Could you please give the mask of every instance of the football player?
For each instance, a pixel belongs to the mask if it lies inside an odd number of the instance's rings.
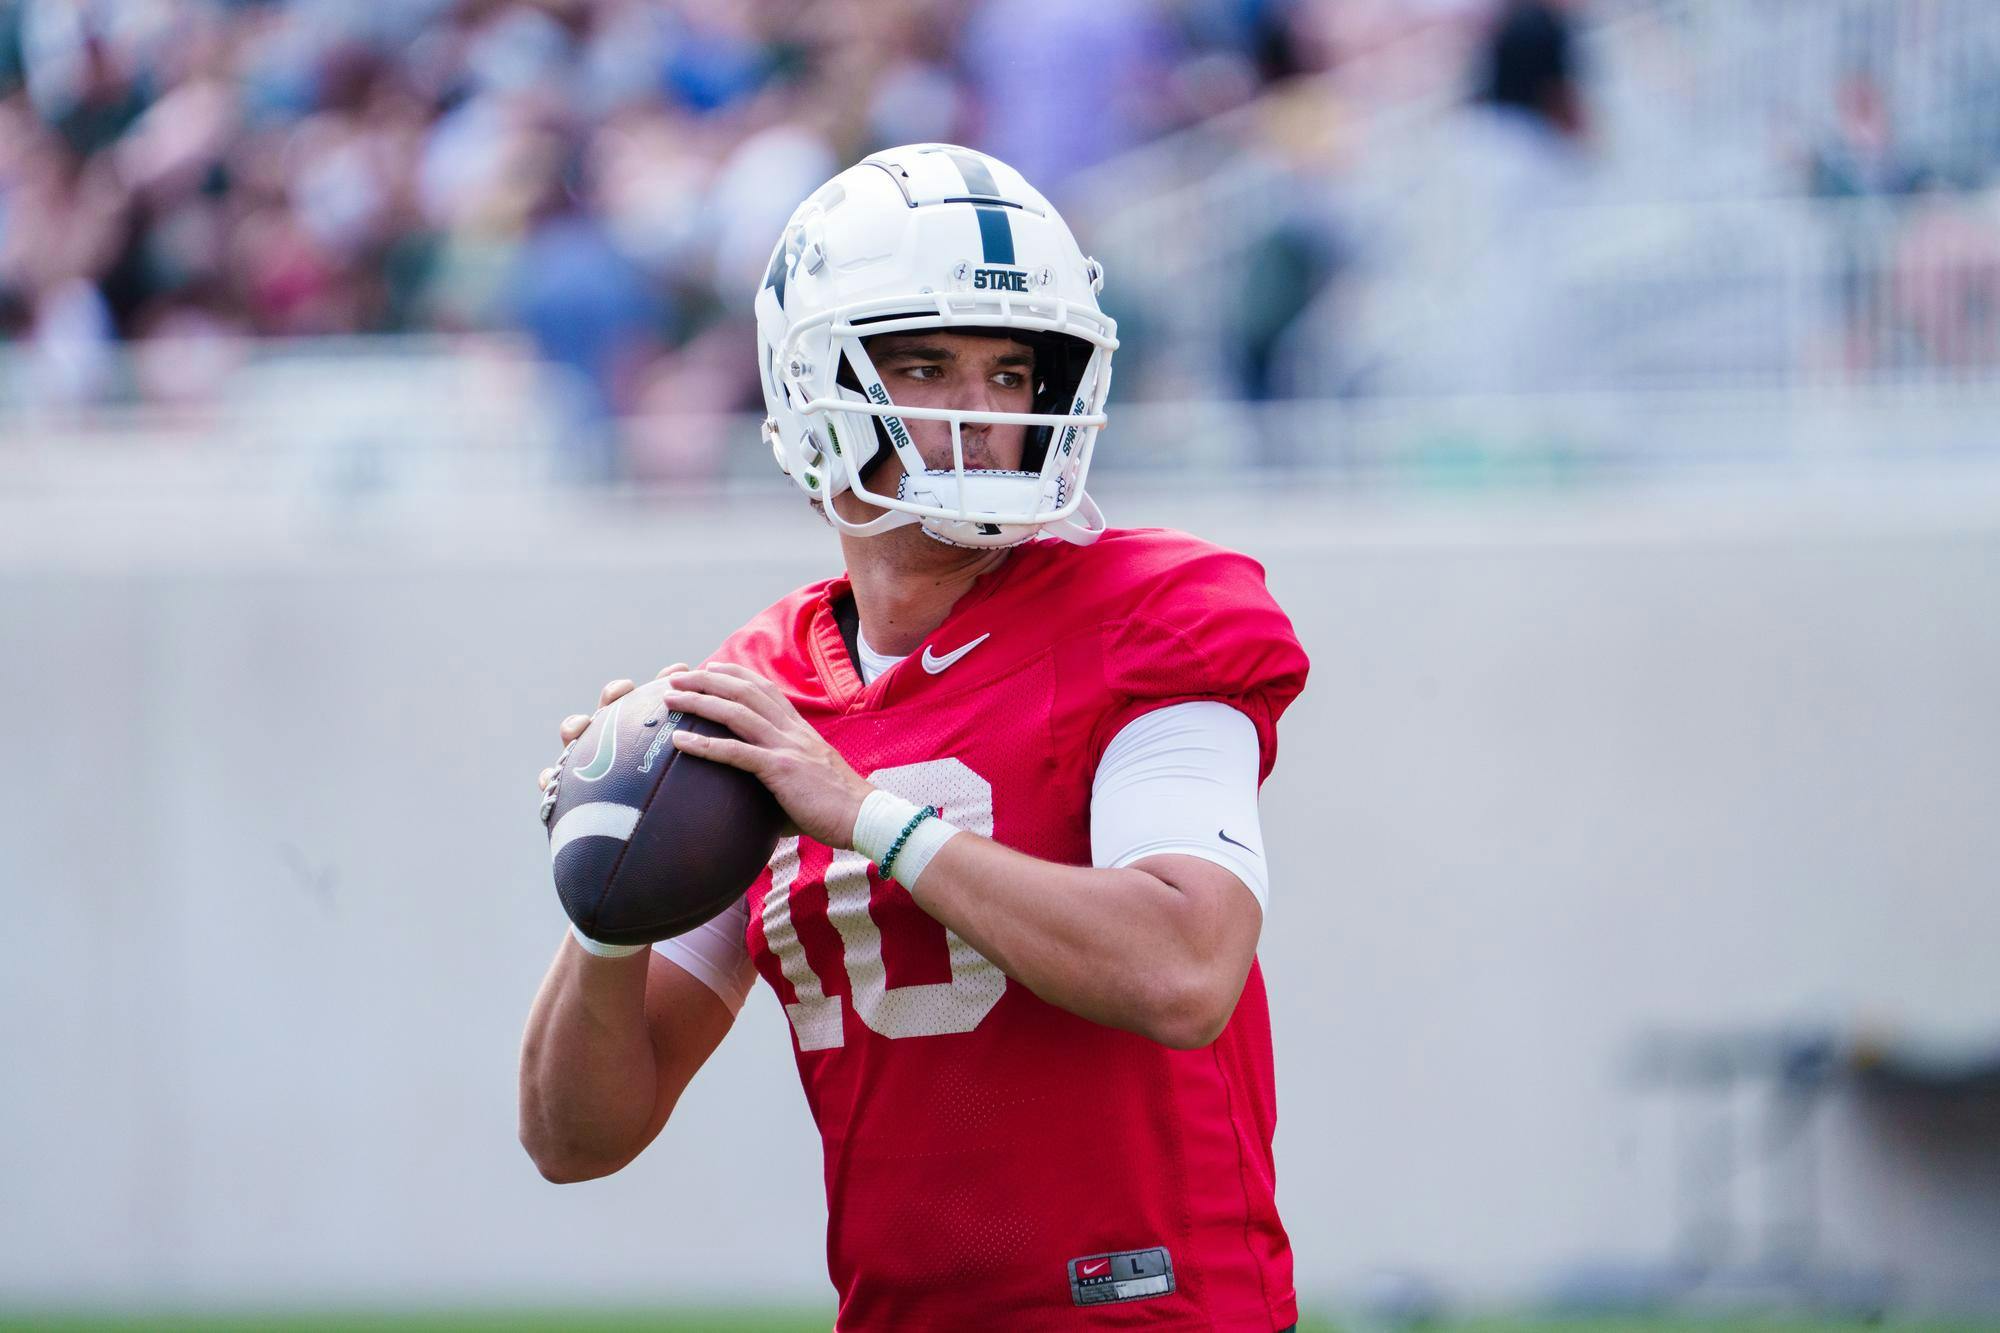
[[[883,152],[840,174],[799,207],[778,243],[756,303],[769,446],[839,535],[846,573],[802,589],[754,617],[698,669],[668,667],[671,707],[725,724],[739,740],[673,734],[683,751],[753,772],[797,827],[737,907],[698,930],[647,949],[610,947],[571,932],[536,997],[521,1056],[521,1138],[546,1176],[566,1182],[618,1171],[651,1141],[761,975],[789,1015],[800,1077],[824,1141],[830,1264],[842,1329],[1288,1329],[1296,1320],[1291,1253],[1274,1201],[1272,1048],[1256,950],[1269,888],[1256,796],[1275,759],[1277,720],[1305,683],[1306,657],[1252,560],[1172,531],[1109,529],[1083,487],[1110,383],[1116,330],[1097,305],[1102,276],[1045,198],[1003,162],[955,146],[919,145]]]

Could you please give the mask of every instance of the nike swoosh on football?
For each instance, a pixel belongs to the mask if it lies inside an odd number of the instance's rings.
[[[1230,837],[1225,831],[1218,829],[1218,837],[1222,840],[1250,852],[1254,855],[1258,854],[1254,848]]]
[[[922,655],[922,665],[927,672],[934,675],[941,673],[990,637],[990,632],[981,635],[949,653],[935,657],[927,644]]]
[[[580,781],[594,781],[600,779],[610,772],[616,758],[619,716],[624,701],[622,697],[611,706],[611,711],[603,720],[599,730],[599,738],[596,752],[588,765],[573,775]]]

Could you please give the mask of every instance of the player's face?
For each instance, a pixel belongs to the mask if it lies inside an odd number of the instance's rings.
[[[892,401],[897,405],[999,412],[1029,412],[1033,404],[1034,354],[1030,347],[1014,340],[960,333],[923,331],[879,336],[868,341],[867,350]],[[1023,464],[1027,427],[968,422],[961,426],[964,466],[969,470],[1017,470]],[[950,469],[953,465],[950,421],[905,419],[915,446],[929,469]]]

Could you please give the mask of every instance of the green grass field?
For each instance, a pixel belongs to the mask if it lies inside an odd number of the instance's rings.
[[[687,1333],[827,1333],[829,1316],[820,1312],[669,1311],[591,1312],[549,1311],[351,1312],[336,1314],[233,1314],[111,1315],[0,1313],[0,1331],[33,1330],[61,1333],[287,1333],[346,1333],[350,1330],[390,1333]],[[1662,1317],[1651,1319],[1609,1319],[1539,1320],[1505,1319],[1450,1320],[1418,1326],[1425,1333],[1882,1333],[2000,1333],[2000,1323],[1934,1322],[1880,1325],[1792,1320],[1772,1321]],[[1300,1323],[1300,1333],[1346,1333],[1342,1323],[1326,1318],[1307,1318]]]

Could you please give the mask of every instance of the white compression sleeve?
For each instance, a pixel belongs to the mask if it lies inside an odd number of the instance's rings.
[[[654,944],[655,950],[694,976],[722,999],[732,1013],[739,1012],[755,982],[756,972],[747,949],[748,902],[745,897],[715,918],[692,931]]]
[[[1093,865],[1120,868],[1150,856],[1170,853],[1201,857],[1234,872],[1267,909],[1269,884],[1257,804],[1260,753],[1255,725],[1240,711],[1217,701],[1196,701],[1166,706],[1138,717],[1122,728],[1106,749],[1092,781],[1091,823]]]

